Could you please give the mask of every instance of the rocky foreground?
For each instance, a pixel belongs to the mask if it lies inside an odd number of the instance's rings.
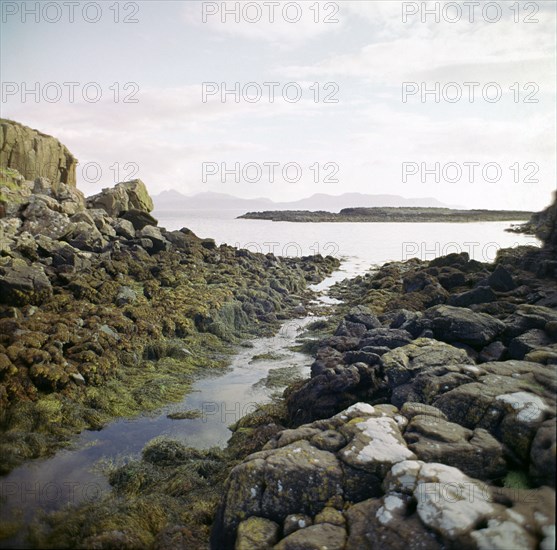
[[[311,222],[315,223],[324,222],[393,223],[461,223],[487,221],[506,221],[529,220],[533,212],[521,211],[491,210],[469,210],[429,207],[356,207],[354,208],[344,208],[337,213],[324,211],[291,210],[275,211],[249,212],[238,217],[244,219],[253,219],[307,223]]]
[[[262,549],[440,549],[444,548],[517,549],[555,548],[556,377],[557,355],[557,202],[548,211],[543,250],[530,247],[501,251],[494,266],[470,260],[466,254],[455,254],[428,262],[415,261],[384,265],[377,273],[342,284],[336,294],[355,305],[339,324],[334,335],[319,342],[310,380],[291,386],[286,393],[288,429],[280,430],[259,450],[231,470],[213,528],[211,548]]]
[[[2,120],[0,126],[0,396],[0,472],[6,472],[25,460],[49,454],[84,428],[99,428],[111,418],[136,414],[183,397],[196,373],[224,367],[231,343],[246,336],[272,332],[280,320],[292,316],[307,296],[307,284],[319,281],[339,265],[332,257],[280,258],[218,245],[211,239],[201,239],[187,229],[166,232],[150,214],[154,204],[141,180],[124,182],[86,199],[75,186],[76,159],[57,140],[14,122]]]

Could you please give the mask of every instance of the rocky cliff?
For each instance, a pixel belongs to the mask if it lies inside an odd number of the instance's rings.
[[[58,141],[10,122],[3,125],[4,144],[10,144],[12,166],[25,171],[26,158],[42,158],[45,166],[67,167],[66,172],[53,172],[56,182],[40,176],[29,182],[13,168],[9,174],[26,193],[18,193],[16,201],[4,195],[5,215],[0,221],[0,432],[0,471],[7,471],[23,460],[48,454],[76,432],[88,427],[97,427],[115,416],[136,414],[182,396],[190,386],[189,375],[197,368],[222,368],[225,345],[252,334],[269,332],[307,298],[306,283],[319,280],[338,265],[337,259],[320,257],[283,259],[217,244],[211,239],[200,239],[185,227],[179,231],[167,231],[149,214],[154,206],[142,180],[125,181],[88,199],[70,183],[74,158]]]
[[[21,174],[25,180],[31,181],[38,177],[43,177],[49,179],[51,183],[62,183],[75,187],[76,183],[76,172],[77,160],[64,145],[55,138],[13,121],[5,119],[0,119],[0,167],[15,170]]]

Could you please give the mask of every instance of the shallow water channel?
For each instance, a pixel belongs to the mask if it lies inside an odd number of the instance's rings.
[[[200,378],[181,402],[168,405],[152,413],[129,419],[119,419],[109,424],[99,431],[83,431],[69,448],[59,451],[53,457],[31,461],[17,468],[0,480],[1,497],[0,520],[21,519],[28,525],[41,510],[47,512],[97,499],[111,488],[102,470],[102,462],[113,460],[117,461],[138,455],[150,440],[159,436],[175,438],[195,448],[224,447],[231,434],[228,427],[244,415],[254,411],[258,404],[268,402],[273,394],[299,378],[307,377],[312,359],[305,354],[291,350],[304,327],[320,317],[310,316],[285,321],[275,336],[249,340],[250,347],[240,347],[224,374]],[[328,296],[328,289],[337,281],[363,273],[370,267],[362,261],[354,258],[345,260],[339,270],[319,284],[311,287],[316,293],[316,301],[324,306],[338,302]],[[26,548],[25,533],[21,532],[14,537],[0,541],[0,548]],[[197,411],[197,418],[175,419],[167,418],[169,414],[192,410]],[[272,380],[277,373],[286,383],[273,384]]]

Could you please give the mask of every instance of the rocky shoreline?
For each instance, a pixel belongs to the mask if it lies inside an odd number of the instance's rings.
[[[251,219],[305,223],[342,222],[369,223],[458,223],[489,221],[508,221],[527,220],[532,217],[532,212],[522,211],[488,210],[462,210],[446,208],[428,207],[361,207],[359,208],[344,208],[338,213],[322,211],[274,211],[250,212],[238,217],[242,219]]]
[[[545,246],[500,250],[494,265],[471,260],[464,252],[425,262],[416,259],[384,265],[373,273],[337,284],[331,295],[343,300],[331,322],[319,321],[312,327],[321,338],[307,347],[315,352],[310,378],[292,383],[280,398],[235,422],[227,448],[202,451],[162,437],[148,443],[139,458],[106,467],[112,492],[95,501],[47,515],[29,527],[29,544],[36,548],[213,549],[445,549],[553,549],[555,544],[555,508],[557,317],[557,200],[547,211],[539,235]],[[0,183],[6,217],[0,219],[4,245],[0,260],[0,388],[1,454],[5,472],[28,458],[50,454],[83,428],[99,427],[111,418],[154,408],[187,392],[193,373],[223,367],[232,344],[247,336],[272,333],[280,320],[295,316],[307,299],[307,283],[319,281],[339,265],[333,258],[286,259],[239,250],[197,237],[187,230],[167,232],[151,217],[152,204],[142,181],[125,182],[87,199],[72,185],[39,177],[29,183],[12,164]],[[24,526],[15,522],[0,526],[0,539],[10,537]]]
[[[466,253],[454,254],[427,262],[417,260],[383,265],[378,272],[339,284],[336,295],[352,305],[333,335],[319,342],[311,378],[285,391],[287,411],[285,429],[278,432],[259,450],[231,470],[213,528],[211,548],[325,548],[336,550],[358,548],[432,548],[547,549],[555,547],[554,521],[556,441],[555,436],[557,341],[557,201],[547,210],[551,224],[540,234],[545,246],[501,250],[493,266],[470,260]]]
[[[281,258],[218,245],[211,239],[201,239],[185,228],[179,231],[165,231],[150,214],[154,204],[141,180],[120,183],[88,199],[75,187],[75,159],[57,140],[16,123],[1,121],[0,230],[0,387],[1,473],[5,473],[25,460],[49,455],[83,429],[97,429],[112,418],[138,414],[184,396],[196,373],[224,367],[233,345],[244,338],[274,332],[282,319],[293,317],[310,296],[306,285],[318,282],[338,267],[338,260],[328,257]],[[17,169],[34,176],[45,171],[54,179],[38,176],[30,182]]]

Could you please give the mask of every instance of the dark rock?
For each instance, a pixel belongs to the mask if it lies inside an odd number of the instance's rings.
[[[464,273],[458,270],[452,269],[441,272],[438,277],[439,282],[444,289],[450,291],[455,288],[464,286],[466,283],[466,277]]]
[[[555,488],[556,475],[555,464],[557,457],[556,430],[556,420],[553,418],[544,422],[537,431],[532,443],[530,454],[530,472],[536,483],[548,485]]]
[[[403,309],[399,310],[395,310],[387,313],[384,317],[390,321],[389,328],[395,329],[403,327],[403,325],[408,325],[408,324],[421,318],[422,316],[421,312],[410,311],[408,310]]]
[[[487,282],[490,287],[497,291],[503,292],[507,292],[512,290],[516,288],[516,284],[511,274],[507,269],[500,265],[496,267],[496,268],[492,274],[487,278]]]
[[[364,324],[358,323],[342,320],[336,330],[333,336],[339,336],[358,337],[360,338],[366,333],[367,329]]]
[[[343,356],[344,362],[347,364],[351,364],[359,362],[362,362],[368,365],[374,365],[380,363],[380,356],[375,353],[366,352],[366,351],[361,350],[359,351],[349,351],[344,353]]]
[[[482,363],[494,361],[498,361],[502,359],[507,349],[502,342],[498,341],[494,341],[483,349],[480,353],[478,357],[478,362]]]
[[[428,263],[432,267],[457,266],[462,266],[467,264],[470,260],[468,252],[462,252],[460,253],[452,253],[445,256],[439,257],[432,260]]]
[[[354,399],[350,392],[355,391],[361,380],[358,369],[354,365],[347,367],[340,367],[328,370],[312,378],[299,389],[294,391],[288,396],[287,405],[290,418],[298,425],[302,423],[321,418],[326,418],[335,414],[353,403]]]
[[[373,354],[380,356],[392,350],[389,348],[385,346],[365,346],[358,351]]]
[[[135,230],[140,230],[147,226],[157,226],[158,222],[155,218],[148,213],[140,210],[134,209],[130,209],[122,214],[120,217],[132,223]]]
[[[354,323],[358,323],[364,325],[368,329],[378,328],[381,327],[381,323],[377,317],[372,314],[371,310],[365,306],[354,306],[350,311],[345,317],[346,321]]]
[[[412,335],[407,331],[403,329],[376,328],[368,331],[363,336],[359,344],[360,349],[366,347],[387,347],[391,349],[406,345],[412,341]]]
[[[474,304],[481,304],[496,301],[497,297],[493,290],[487,286],[481,286],[466,292],[450,296],[447,302],[448,305],[460,307],[467,307]]]
[[[163,236],[160,229],[156,227],[148,225],[142,229],[137,232],[137,237],[142,240],[147,239],[151,241],[152,245],[151,250],[154,252],[159,252],[163,250],[167,250],[169,247],[169,243]]]
[[[9,266],[0,266],[0,300],[3,304],[15,306],[23,306],[29,304],[34,304],[38,305],[51,297],[53,292],[51,284],[43,269],[40,265],[28,265],[21,261],[16,260]]]
[[[508,358],[521,360],[530,352],[534,350],[551,344],[553,342],[544,331],[539,329],[532,329],[513,339],[511,341],[508,348]]]
[[[467,309],[450,306],[441,305],[430,308],[425,312],[425,316],[433,321],[433,333],[437,339],[447,342],[461,342],[476,347],[484,347],[496,338],[505,329],[505,325],[501,321],[486,314],[480,313],[475,313]]]
[[[217,247],[216,243],[214,239],[206,238],[208,239],[203,239],[201,242],[201,246],[206,249],[209,250],[215,250]]]

